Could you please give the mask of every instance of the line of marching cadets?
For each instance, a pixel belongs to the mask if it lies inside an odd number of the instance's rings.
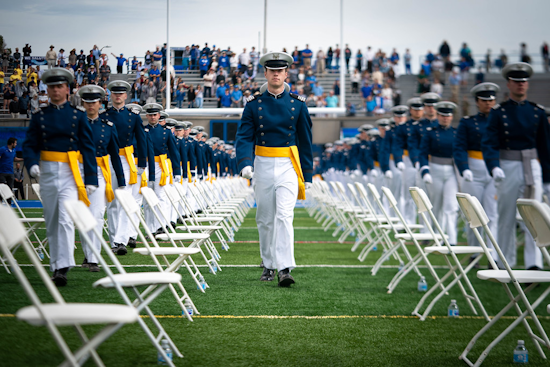
[[[356,182],[373,183],[379,191],[385,185],[393,192],[407,222],[411,224],[417,223],[417,212],[408,188],[416,186],[426,191],[433,205],[434,213],[448,236],[451,245],[457,245],[458,207],[455,194],[462,192],[475,196],[482,204],[490,220],[490,227],[495,234],[510,265],[516,267],[516,223],[520,225],[525,234],[524,256],[526,269],[542,270],[542,255],[523,223],[516,218],[516,200],[521,197],[542,200],[543,194],[548,194],[550,185],[550,126],[543,106],[527,101],[528,78],[532,73],[531,65],[524,63],[514,63],[503,69],[503,75],[507,80],[511,98],[499,105],[495,103],[500,87],[493,83],[480,83],[470,90],[479,112],[475,115],[462,118],[457,128],[450,126],[458,106],[451,102],[442,101],[436,93],[427,93],[407,101],[407,105],[394,106],[391,110],[392,118],[376,120],[377,127],[367,124],[360,127],[358,136],[326,144],[322,159],[316,159],[314,171],[328,181],[338,181],[344,184]],[[478,247],[479,243],[472,231],[466,228],[469,245]],[[496,255],[495,260],[502,266]]]

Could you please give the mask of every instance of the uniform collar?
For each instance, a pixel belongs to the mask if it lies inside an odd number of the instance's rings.
[[[518,101],[513,100],[515,99],[509,98],[509,102],[513,105],[524,105],[528,102],[526,101],[528,100]]]
[[[285,92],[283,88],[283,92],[280,92],[282,93],[276,95],[270,92],[268,88],[266,91],[268,94],[268,96],[270,96],[276,99],[282,98]]]
[[[115,108],[117,107],[111,106],[111,109],[116,111],[119,112],[123,111],[125,108],[125,106],[123,106],[119,109]]]
[[[439,128],[442,130],[449,130],[452,126],[452,124],[448,126],[444,126],[438,123],[437,127],[438,125],[438,129]]]
[[[65,102],[59,105],[57,105],[51,102],[49,103],[50,107],[54,108],[55,109],[60,110],[64,108],[65,108],[65,106],[68,102],[69,101],[65,101]]]
[[[94,119],[90,119],[92,118],[87,117],[89,122],[93,124],[94,123],[98,121],[99,120],[99,116]]]

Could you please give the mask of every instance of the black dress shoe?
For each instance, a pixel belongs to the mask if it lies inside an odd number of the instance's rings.
[[[61,268],[63,269],[59,269],[55,270],[52,279],[55,284],[57,287],[61,287],[66,286],[67,282],[67,277],[66,275],[69,269],[70,268]]]
[[[265,267],[264,264],[263,259],[260,265],[260,268],[264,268]]]
[[[279,278],[278,286],[283,287],[289,287],[296,282],[294,281],[293,277],[290,274],[290,270],[287,268],[278,272],[278,280]]]
[[[153,234],[154,236],[165,233],[165,229],[162,227],[158,228]]]
[[[275,270],[266,268],[265,267],[261,276],[260,281],[273,281],[275,272]]]
[[[116,247],[117,245],[116,254],[120,256],[128,254],[127,253],[127,249],[125,245],[123,244],[117,244],[115,243]]]
[[[176,227],[176,223],[172,221],[170,223],[173,228],[175,229]],[[168,230],[168,225],[167,228]]]
[[[526,270],[542,271],[542,269],[537,266],[531,266],[531,267]]]
[[[97,263],[89,263],[89,271],[92,272],[99,272],[100,270],[100,269]]]
[[[131,248],[136,248],[136,239],[131,237],[130,237],[128,241],[128,246]]]
[[[89,266],[89,264],[86,258],[85,257],[82,264],[82,268],[88,268]]]

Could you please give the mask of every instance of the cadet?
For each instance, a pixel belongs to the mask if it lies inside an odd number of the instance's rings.
[[[59,67],[45,71],[41,79],[48,87],[48,95],[51,101],[49,105],[41,108],[40,112],[33,114],[22,149],[26,165],[30,176],[36,178],[41,176],[40,189],[43,202],[47,236],[49,241],[50,253],[50,270],[54,272],[52,279],[57,286],[64,286],[68,283],[66,275],[70,267],[75,267],[74,252],[75,237],[74,224],[62,203],[67,200],[80,199],[89,205],[88,195],[92,194],[98,187],[97,165],[91,126],[87,122],[86,114],[67,103],[67,97],[69,93],[69,86],[75,78],[66,70]],[[84,181],[81,175],[78,162],[79,154],[83,155]]]
[[[449,242],[452,246],[457,244],[457,223],[458,203],[456,197],[458,190],[458,185],[453,162],[453,144],[456,130],[451,126],[454,114],[457,108],[456,104],[446,101],[437,103],[435,107],[438,115],[438,124],[431,127],[427,127],[421,141],[419,158],[421,175],[427,186],[427,193],[433,206],[433,212],[442,228],[449,237]]]
[[[356,151],[351,153],[356,157],[359,167],[362,172],[363,176],[364,184],[369,183],[368,176],[369,171],[373,169],[374,163],[372,156],[371,149],[371,144],[370,139],[367,133],[370,130],[375,127],[369,124],[364,124],[358,128],[359,134],[359,144],[356,145]]]
[[[373,162],[373,167],[369,173],[369,181],[376,186],[380,193],[383,181],[381,173],[386,171],[381,171],[380,154],[380,146],[382,142],[382,138],[380,133],[377,128],[373,128],[367,131],[367,135],[369,136],[371,145],[371,149],[370,150]],[[377,125],[380,120],[376,121]]]
[[[482,140],[481,148],[485,162],[495,181],[498,200],[498,241],[503,253],[511,267],[516,267],[516,199],[523,198],[542,200],[542,182],[550,183],[550,129],[544,107],[527,100],[528,80],[533,71],[529,64],[520,62],[506,65],[502,70],[502,74],[506,80],[511,98],[500,105],[495,105],[489,114],[486,133]],[[521,224],[525,231],[524,259],[526,269],[542,269],[543,264],[541,252],[535,245],[531,234]]]
[[[173,182],[174,178],[178,183],[181,179],[181,171],[178,163],[180,159],[179,153],[177,149],[175,138],[168,129],[164,128],[158,123],[162,106],[155,103],[151,103],[144,106],[149,124],[149,133],[150,139],[154,152],[154,171],[150,172],[148,187],[153,188],[160,201],[160,207],[166,218],[170,218],[171,206],[164,190],[164,186]],[[152,231],[156,228],[156,234],[164,233],[166,224],[163,215],[160,216],[161,223],[158,222],[148,205],[144,202],[144,210],[145,220],[148,227]],[[173,179],[168,164],[169,156],[171,159],[171,169],[175,176]]]
[[[493,179],[487,170],[481,150],[481,141],[486,132],[488,118],[491,108],[495,105],[496,93],[500,90],[499,86],[493,83],[481,83],[472,88],[470,92],[474,97],[479,113],[473,116],[465,117],[461,119],[457,130],[453,148],[454,161],[463,179],[460,186],[460,191],[476,197],[482,205],[489,219],[489,227],[498,242],[497,225],[498,221],[496,188]],[[468,244],[472,246],[479,246],[479,242],[471,229],[466,225]],[[487,241],[488,246],[492,246],[492,241]]]
[[[254,163],[256,173],[254,189],[258,209],[256,216],[260,240],[260,252],[265,267],[261,277],[261,281],[272,281],[274,277],[274,268],[278,270],[278,285],[287,287],[295,282],[290,272],[296,265],[294,255],[293,211],[297,199],[305,200],[305,190],[311,186],[313,167],[311,120],[305,103],[305,99],[285,90],[284,81],[288,75],[288,66],[294,62],[291,56],[282,52],[272,52],[264,55],[259,62],[265,67],[264,74],[268,81],[267,90],[262,94],[248,98],[237,133],[236,144],[238,167],[243,177],[252,179]],[[254,152],[256,156],[252,162]]]
[[[98,184],[98,189],[89,196],[90,206],[90,210],[98,222],[96,228],[98,233],[102,233],[103,229],[106,203],[112,202],[115,198],[112,181],[117,181],[117,187],[124,189],[125,183],[125,177],[119,154],[119,143],[117,134],[117,130],[113,122],[100,116],[99,111],[103,99],[105,95],[105,90],[99,86],[93,85],[86,85],[79,89],[78,93],[81,98],[83,106],[86,111],[89,124],[91,125],[96,153]],[[91,243],[82,240],[82,247],[85,257],[82,266],[89,268],[90,272],[99,272],[98,260],[91,249],[92,246],[99,252],[101,252],[101,241],[94,235],[90,232]],[[111,165],[116,173],[116,180],[112,176]]]
[[[130,83],[120,80],[110,82],[107,86],[111,93],[112,106],[101,114],[101,118],[106,119],[114,123],[119,139],[121,160],[126,185],[123,190],[133,191],[136,184],[139,188],[141,182],[139,178],[145,170],[147,163],[147,143],[142,120],[138,112],[134,112],[134,106],[131,110],[125,107],[127,95],[131,88]],[[127,253],[126,244],[133,248],[137,245],[133,236],[132,226],[120,203],[115,199],[107,204],[108,229],[111,246],[119,256]],[[112,181],[113,191],[118,188],[117,180]],[[134,141],[137,149],[134,151]],[[137,158],[137,167],[134,159]]]

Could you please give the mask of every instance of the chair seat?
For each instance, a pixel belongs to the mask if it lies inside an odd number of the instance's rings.
[[[150,254],[157,255],[192,255],[200,252],[200,248],[195,248],[173,247],[153,247],[151,248],[141,247],[133,249],[133,252],[143,255],[152,255]]]
[[[514,277],[516,278],[519,283],[533,283],[550,282],[550,271],[524,270],[513,270]],[[484,280],[488,280],[496,282],[505,283],[509,283],[511,280],[509,275],[506,270],[481,270],[477,272],[478,278]]]
[[[409,229],[413,230],[414,229],[420,229],[424,228],[424,226],[419,224],[411,224],[413,225],[408,225]],[[397,230],[404,230],[405,228],[403,224],[394,224],[393,227]],[[380,225],[379,228],[384,229],[388,229],[388,230],[392,229],[392,226],[388,224],[383,224],[385,225]]]
[[[451,249],[453,253],[458,254],[470,254],[483,253],[484,251],[481,246],[452,246]],[[424,248],[425,253],[432,253],[436,254],[445,255],[450,254],[449,249],[445,246],[429,246]],[[489,251],[493,251],[491,248]]]
[[[172,233],[168,234],[164,233],[165,234],[159,234],[155,236],[155,238],[161,240],[166,241],[170,239],[170,238],[177,241],[184,240],[195,240],[206,239],[210,237],[210,235],[209,234],[199,233]]]
[[[199,222],[211,222],[222,221],[226,218],[225,217],[219,216],[211,216],[207,217],[201,217],[193,218],[194,221]]]
[[[193,231],[200,230],[216,230],[224,228],[222,226],[210,225],[199,226],[193,225],[188,225],[187,227],[183,226],[177,226],[176,229],[181,230],[189,230]]]
[[[396,233],[395,238],[410,241],[414,237],[417,241],[432,240],[433,240],[433,236],[429,233],[413,233],[413,237],[407,233],[402,233],[404,234],[397,234]],[[439,240],[443,240],[442,239],[441,235],[437,234],[436,233],[435,238]],[[448,238],[447,234],[445,238]]]
[[[69,303],[67,304],[44,304],[42,309],[46,318],[50,320],[56,325],[60,326],[95,324],[128,323],[136,322],[139,316],[137,310],[130,306],[113,304],[77,303]],[[38,326],[45,325],[45,321],[36,306],[27,306],[17,311],[16,317],[32,325]]]
[[[115,280],[123,287],[139,286],[157,284],[172,284],[181,281],[181,274],[170,272],[140,272],[138,273],[134,273],[114,274]],[[110,277],[105,277],[93,283],[94,288],[95,287],[113,288],[115,285]]]
[[[23,223],[41,223],[45,222],[45,219],[43,218],[19,218],[19,221]]]

